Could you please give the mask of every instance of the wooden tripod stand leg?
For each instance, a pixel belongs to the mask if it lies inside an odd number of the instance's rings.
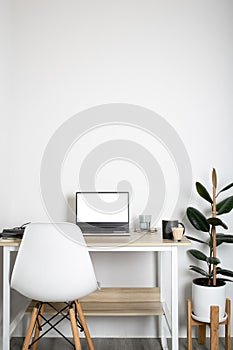
[[[38,307],[39,307],[38,305],[34,307],[33,310],[31,318],[27,331],[24,342],[22,350],[28,350],[30,342],[33,332],[33,331],[35,327],[36,320],[38,312]]]
[[[187,348],[188,350],[192,350],[192,327],[193,325],[198,326],[198,344],[200,344],[202,345],[206,343],[206,324],[202,323],[203,322],[194,321],[192,317],[192,304],[191,300],[187,300]]]
[[[226,306],[227,322],[225,326],[225,348],[226,350],[230,350],[231,348],[231,328],[230,324],[231,316],[231,300],[227,298],[226,301]]]
[[[206,324],[200,324],[198,327],[198,344],[202,345],[206,343]]]
[[[87,342],[90,350],[94,350],[94,346],[88,329],[84,315],[82,309],[81,305],[79,301],[80,300],[76,300],[75,302],[79,318],[81,323],[83,327]]]
[[[192,350],[192,305],[191,300],[188,299],[187,302],[187,350]]]
[[[211,306],[211,314],[210,333],[210,349],[213,350],[219,350],[219,307],[217,306]]]
[[[73,308],[71,305],[69,308],[69,313],[71,325],[73,337],[75,346],[75,350],[81,350],[81,345],[79,336],[78,329],[76,321],[75,313]]]

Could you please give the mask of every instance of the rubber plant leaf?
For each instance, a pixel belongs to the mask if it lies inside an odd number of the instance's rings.
[[[224,234],[222,233],[217,233],[216,236],[216,246],[218,246],[222,244],[223,242],[224,244],[223,240]],[[212,236],[210,239],[211,245],[212,243]],[[209,246],[212,247],[212,245]]]
[[[223,192],[229,189],[233,186],[233,183],[232,183],[228,185],[222,189],[217,193],[219,193]]]
[[[188,207],[186,212],[189,220],[194,227],[198,230],[200,231],[209,232],[210,228],[210,226],[207,220],[203,214],[195,208],[191,207]]]
[[[218,258],[214,257],[208,257],[207,259],[207,263],[215,265],[217,265],[221,262]]]
[[[218,267],[217,269],[217,273],[228,277],[232,277],[233,279],[233,271],[227,269],[223,269]]]
[[[212,204],[213,202],[213,201],[205,187],[200,183],[198,182],[196,182],[196,189],[199,195],[206,200]]]
[[[209,218],[208,220],[207,218],[207,222],[211,225],[214,226],[222,226],[223,228],[228,229],[228,226],[224,223],[218,218]]]
[[[186,238],[190,240],[198,242],[204,244],[208,245],[208,243],[204,241],[191,236],[186,235]]]
[[[221,244],[222,243],[233,243],[233,235],[227,234],[218,234],[217,233],[216,238],[217,243]]]
[[[216,234],[216,246],[218,246],[222,244],[223,242],[224,244],[224,234]],[[213,238],[211,234],[209,241],[209,247],[212,248],[213,248]]]
[[[194,271],[206,277],[210,277],[208,273],[203,269],[199,267],[192,265],[189,266],[190,270]]]
[[[187,251],[194,257],[199,260],[206,261],[208,260],[208,257],[202,252],[196,249],[191,249]]]
[[[231,196],[227,198],[218,203],[216,207],[217,211],[218,216],[219,215],[224,214],[230,212],[233,208],[233,196]]]

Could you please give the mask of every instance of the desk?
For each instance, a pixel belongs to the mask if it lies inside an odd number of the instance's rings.
[[[167,349],[167,344],[164,333],[164,326],[167,325],[171,332],[172,340],[172,350],[178,350],[178,263],[177,251],[179,246],[188,246],[190,243],[184,236],[181,242],[175,242],[171,240],[163,240],[160,233],[138,233],[132,232],[130,236],[87,236],[85,237],[89,252],[101,252],[105,251],[112,252],[157,252],[158,256],[158,286],[160,289],[160,303],[163,309],[163,317],[161,317],[160,326],[160,335],[163,349]],[[23,312],[19,312],[12,321],[10,318],[10,302],[11,304],[9,279],[10,275],[10,258],[11,252],[17,251],[20,244],[20,240],[0,240],[0,244],[3,248],[3,332],[2,349],[6,350],[10,350],[10,338],[16,326],[23,316]],[[163,252],[169,252],[171,255],[171,275],[170,282],[172,299],[171,304],[171,311],[167,306],[166,302],[164,299],[164,283],[162,267],[163,268]],[[138,313],[135,310],[135,315]]]

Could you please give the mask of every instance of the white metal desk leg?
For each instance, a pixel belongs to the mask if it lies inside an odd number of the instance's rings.
[[[2,345],[2,349],[6,350],[10,350],[10,285],[9,281],[10,271],[10,247],[5,246],[4,248],[3,246],[3,334]]]
[[[178,341],[179,343],[178,334],[178,267],[177,250],[177,246],[173,246],[172,249],[172,316],[172,350],[178,350],[179,346]]]
[[[163,276],[164,256],[164,252],[158,252],[158,261],[157,259],[158,265],[158,283],[160,290],[160,300],[163,304],[164,302],[164,280]],[[160,316],[159,319],[159,335],[161,339],[161,343],[162,347],[163,350],[168,349],[167,338],[166,340],[165,331],[165,321],[164,317],[166,316]]]

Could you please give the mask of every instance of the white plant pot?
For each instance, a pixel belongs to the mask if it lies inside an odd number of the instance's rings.
[[[225,320],[227,316],[225,313],[226,291],[226,284],[223,280],[220,285],[214,286],[209,286],[201,285],[201,280],[205,280],[205,278],[198,278],[192,281],[192,305],[193,311],[192,309],[194,319],[204,322],[210,322],[210,308],[212,305],[219,306],[219,323]]]

